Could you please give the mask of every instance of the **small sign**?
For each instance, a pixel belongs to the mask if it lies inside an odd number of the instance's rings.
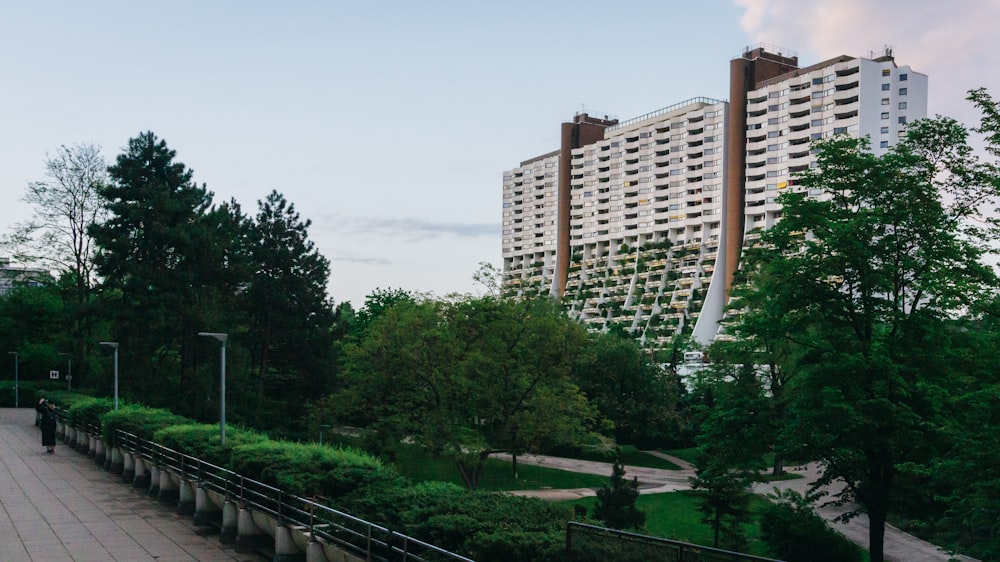
[[[50,379],[59,379],[59,371],[57,370],[50,370],[49,377],[50,375]]]

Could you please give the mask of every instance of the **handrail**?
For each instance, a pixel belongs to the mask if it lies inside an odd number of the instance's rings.
[[[139,455],[156,465],[182,476],[253,509],[259,510],[275,517],[279,524],[303,527],[313,539],[319,538],[363,556],[376,556],[380,559],[420,562],[425,560],[426,553],[433,553],[435,557],[458,562],[474,562],[473,560],[332,508],[317,501],[285,492],[279,488],[246,477],[231,470],[161,445],[120,429],[114,431],[115,445],[128,452]]]

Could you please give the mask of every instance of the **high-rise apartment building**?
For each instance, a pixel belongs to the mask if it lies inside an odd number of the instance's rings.
[[[704,344],[715,338],[742,247],[781,217],[776,195],[787,189],[797,190],[793,175],[816,164],[809,142],[837,134],[871,137],[874,152],[883,152],[903,135],[907,122],[926,116],[927,76],[896,65],[891,55],[863,58],[843,56],[801,69],[795,53],[758,45],[730,63],[730,102],[698,97],[624,122],[581,114],[562,126],[560,149],[523,162],[503,175],[503,248],[505,289],[513,293],[542,293],[562,297],[572,314],[597,329],[618,324],[645,342],[660,343],[677,333],[688,333]]]

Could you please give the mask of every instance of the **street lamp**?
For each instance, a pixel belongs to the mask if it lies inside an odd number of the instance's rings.
[[[67,357],[68,365],[66,381],[67,379],[67,390],[71,392],[72,368],[71,370],[72,365],[71,361],[73,356],[69,353],[59,353],[59,355]]]
[[[18,352],[7,352],[15,357],[15,408],[16,410],[19,406],[19,356]]]
[[[118,411],[118,354],[119,342],[109,342],[103,341],[98,344],[113,348],[114,352],[114,410]]]
[[[226,356],[226,342],[228,338],[228,334],[224,333],[198,332],[198,336],[211,337],[221,342],[220,361],[220,444],[225,445],[225,415],[226,411],[225,404]]]

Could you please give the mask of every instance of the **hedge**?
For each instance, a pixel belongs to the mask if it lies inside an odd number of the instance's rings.
[[[356,494],[377,493],[399,486],[405,482],[394,470],[375,457],[357,450],[334,448],[316,444],[305,444],[270,440],[258,443],[235,446],[231,454],[231,469],[240,474],[302,497],[321,497],[330,500],[332,505],[343,506],[350,502],[349,496]]]
[[[356,449],[271,440],[256,431],[227,427],[227,444],[220,447],[218,425],[198,423],[165,410],[130,404],[111,411],[109,400],[66,395],[67,409],[77,421],[99,416],[104,438],[110,442],[115,429],[121,429],[170,448],[221,466],[299,496],[316,498],[334,508],[483,562],[496,562],[512,560],[560,562],[564,559],[565,525],[573,517],[572,508],[537,499],[487,492],[470,492],[458,486],[441,482],[429,482],[414,485],[376,457]]]
[[[152,440],[168,448],[173,449],[215,465],[225,467],[230,464],[230,456],[233,448],[242,445],[260,444],[268,440],[267,435],[251,430],[226,426],[226,445],[220,445],[220,429],[218,424],[182,424],[165,427],[156,431]]]
[[[128,404],[115,411],[109,411],[101,417],[103,439],[109,443],[113,443],[115,430],[122,430],[147,440],[152,440],[156,431],[172,425],[191,424],[193,420],[174,414],[168,410],[159,408],[151,408],[134,404]]]

